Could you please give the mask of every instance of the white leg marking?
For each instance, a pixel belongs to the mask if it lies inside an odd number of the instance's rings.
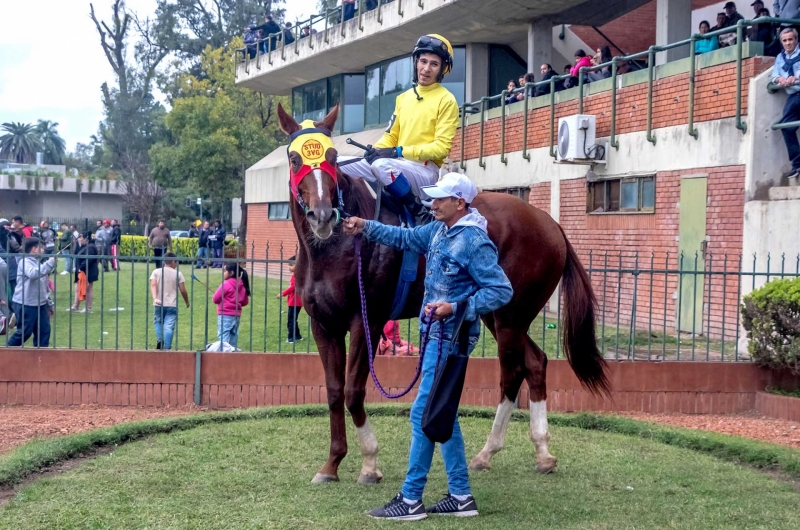
[[[537,472],[548,473],[555,467],[556,459],[549,452],[548,444],[550,437],[548,428],[546,400],[536,402],[530,401],[530,433],[531,439],[535,446]]]
[[[323,195],[324,191],[323,190],[322,177],[321,170],[317,169],[316,168],[313,172],[315,177],[318,189],[318,194],[320,199],[323,199]]]
[[[514,407],[514,403],[505,397],[498,407],[491,431],[484,447],[471,463],[470,468],[478,470],[490,468],[490,459],[504,447],[504,437],[506,433]]]
[[[360,448],[362,453],[363,463],[361,475],[375,478],[379,481],[382,476],[381,472],[377,468],[378,442],[371,424],[368,419],[363,426],[356,428]]]

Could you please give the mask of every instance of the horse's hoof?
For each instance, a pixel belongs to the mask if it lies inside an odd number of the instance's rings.
[[[365,473],[361,473],[359,477],[357,483],[367,485],[372,485],[379,484],[384,476],[379,472],[375,473],[369,474]]]
[[[317,473],[313,479],[312,478],[312,483],[317,484],[336,482],[340,481],[339,480],[338,476],[326,474]]]
[[[540,474],[548,474],[552,473],[555,469],[557,465],[557,460],[554,456],[549,456],[536,461],[536,472]]]
[[[491,465],[490,461],[481,459],[475,457],[468,466],[469,470],[476,471],[487,471],[491,469]]]

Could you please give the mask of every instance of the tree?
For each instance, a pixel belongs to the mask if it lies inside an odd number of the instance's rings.
[[[34,125],[17,122],[11,122],[1,124],[0,129],[6,133],[0,136],[0,158],[11,160],[17,163],[34,163],[36,160],[36,153],[42,150],[43,147],[39,133]]]
[[[220,216],[233,198],[242,196],[244,189],[244,170],[277,147],[286,137],[278,128],[274,112],[278,99],[235,86],[233,50],[243,45],[241,39],[235,38],[227,48],[214,49],[207,47],[200,60],[201,78],[185,73],[176,82],[177,97],[171,99],[172,109],[163,121],[169,138],[158,143],[149,151],[154,178],[165,188],[179,188],[190,182],[198,197],[210,198]]]
[[[63,163],[64,156],[66,151],[64,139],[59,136],[57,129],[59,123],[48,120],[39,120],[36,128],[39,135],[42,146],[44,157],[44,164],[50,164],[59,165]]]
[[[161,201],[163,194],[163,190],[153,179],[149,166],[144,160],[144,155],[123,154],[121,161],[123,168],[123,178],[122,182],[124,189],[123,203],[130,213],[134,215],[143,227],[143,235],[147,235],[153,219],[158,213],[161,207]]]
[[[117,79],[117,87],[110,88],[106,82],[101,87],[105,117],[99,131],[105,146],[104,152],[105,164],[114,167],[121,167],[123,158],[136,158],[145,153],[157,139],[159,130],[158,123],[165,110],[152,96],[152,89],[160,64],[172,51],[161,44],[154,38],[159,26],[148,19],[142,20],[127,10],[124,0],[113,0],[111,24],[98,20],[90,3],[90,16],[95,24],[103,51]],[[139,37],[131,55],[127,43],[132,26]]]
[[[285,9],[279,7],[286,0],[158,0],[153,34],[155,39],[160,45],[173,51],[178,57],[191,63],[191,72],[197,75],[198,71],[199,59],[206,47],[219,48],[226,46],[234,37],[243,33],[246,26],[253,23],[261,23],[266,14],[272,14],[276,20],[283,20]]]

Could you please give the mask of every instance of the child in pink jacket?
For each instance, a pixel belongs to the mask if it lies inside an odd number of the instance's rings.
[[[217,339],[222,342],[226,342],[232,346],[237,348],[238,338],[238,332],[242,307],[248,305],[251,292],[248,275],[244,268],[235,263],[229,263],[224,267],[223,282],[213,296],[213,303],[217,305],[218,323],[218,332]]]

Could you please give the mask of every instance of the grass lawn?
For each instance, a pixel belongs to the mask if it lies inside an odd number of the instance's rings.
[[[313,485],[309,481],[327,456],[328,424],[326,417],[272,418],[203,425],[190,430],[158,435],[122,446],[71,471],[38,480],[22,488],[13,501],[0,510],[0,529],[157,528],[205,529],[212,528],[398,528],[398,523],[378,523],[363,516],[364,511],[389,500],[399,490],[405,471],[410,436],[406,418],[385,416],[372,419],[382,446],[379,461],[385,479],[379,486],[365,487],[355,483],[361,464],[353,427],[349,425],[350,452],[340,468],[341,484]],[[533,473],[533,451],[525,422],[511,422],[506,440],[506,449],[495,457],[493,470],[470,477],[482,516],[465,520],[431,518],[414,526],[433,528],[661,529],[666,528],[718,529],[797,529],[800,494],[792,485],[751,469],[740,467],[697,452],[664,445],[651,440],[569,427],[552,427],[551,450],[560,459],[557,473],[546,477]],[[466,418],[462,420],[469,456],[479,451],[492,424],[490,419]],[[426,492],[426,502],[435,501],[447,488],[441,458],[437,453]]]
[[[156,340],[153,324],[152,300],[149,291],[149,277],[154,265],[145,263],[122,263],[122,271],[102,274],[94,286],[93,313],[69,313],[65,311],[74,299],[72,276],[54,276],[57,310],[51,322],[53,328],[50,347],[85,349],[155,349]],[[311,333],[307,314],[301,310],[299,321],[303,341],[287,345],[285,299],[278,300],[277,295],[289,285],[288,269],[282,279],[251,276],[253,294],[250,305],[244,309],[241,320],[239,346],[243,351],[301,353],[318,351]],[[192,270],[187,263],[178,267],[186,278],[191,307],[187,310],[180,299],[176,334],[173,340],[173,349],[193,351],[216,339],[216,307],[211,300],[211,295],[201,283],[216,289],[223,279],[219,269],[194,269],[197,280],[192,280]],[[663,355],[668,359],[677,359],[678,338],[654,329],[650,332],[640,329],[631,337],[629,325],[621,324],[618,331],[615,323],[597,324],[598,345],[608,358],[656,359]],[[557,314],[541,314],[531,325],[529,334],[550,358],[564,357],[560,342],[561,332]],[[684,336],[680,338],[680,359],[706,360],[706,344],[705,337],[695,337],[693,355],[692,338]],[[485,328],[473,356],[497,357],[497,344]],[[401,334],[419,347],[420,339],[417,319],[401,322]],[[708,345],[712,360],[719,360],[722,342],[713,339]],[[732,342],[725,341],[725,359],[733,359],[736,345]]]

